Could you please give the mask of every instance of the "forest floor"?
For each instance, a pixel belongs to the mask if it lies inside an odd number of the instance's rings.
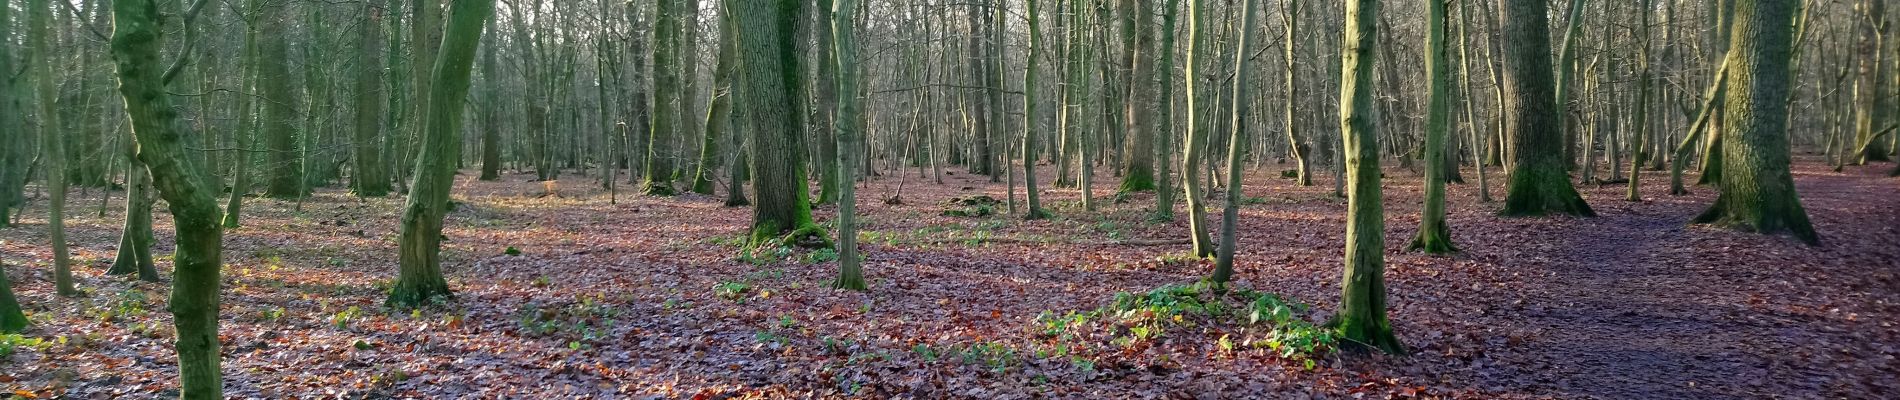
[[[570,171],[555,183],[528,182],[530,174],[479,183],[469,171],[458,177],[443,256],[455,299],[427,309],[395,312],[380,305],[394,271],[401,197],[362,200],[329,188],[301,203],[247,198],[243,227],[227,232],[222,333],[228,396],[257,398],[1253,398],[1893,398],[1900,395],[1900,206],[1900,180],[1884,177],[1891,166],[1853,167],[1839,174],[1808,158],[1796,167],[1797,188],[1825,244],[1812,248],[1792,239],[1685,224],[1715,197],[1707,186],[1688,196],[1666,196],[1667,174],[1645,171],[1644,202],[1623,201],[1624,185],[1580,186],[1599,218],[1500,218],[1500,202],[1479,203],[1474,170],[1450,190],[1450,232],[1461,253],[1442,257],[1402,251],[1415,232],[1421,196],[1417,173],[1392,168],[1385,183],[1387,283],[1392,327],[1412,353],[1407,357],[1295,351],[1288,332],[1217,307],[1227,295],[1201,294],[1207,308],[1075,314],[1115,306],[1117,295],[1194,282],[1209,271],[1209,263],[1183,257],[1187,217],[1151,223],[1152,193],[1113,203],[1114,176],[1098,174],[1098,213],[1082,212],[1077,189],[1049,189],[1044,197],[1057,218],[1030,222],[1011,215],[944,217],[944,200],[976,193],[1004,198],[1005,186],[958,171],[937,185],[909,171],[875,178],[859,190],[868,293],[828,290],[836,255],[803,250],[742,251],[736,244],[752,213],[710,196],[645,197],[622,192],[613,205],[594,179]],[[83,298],[54,297],[42,199],[34,202],[21,226],[0,230],[0,257],[35,325],[0,362],[0,395],[87,398],[151,398],[177,395],[166,286],[102,276],[117,244],[124,194],[113,191],[101,216],[101,190],[75,191],[67,222]],[[1289,306],[1289,326],[1325,321],[1339,298],[1345,204],[1332,195],[1330,176],[1298,188],[1271,164],[1246,180],[1236,284],[1312,307]],[[160,205],[157,249],[161,271],[169,272],[170,222]],[[818,220],[830,221],[836,209],[821,205]],[[1503,184],[1493,175],[1493,196],[1503,199]],[[885,204],[901,187],[903,204]]]

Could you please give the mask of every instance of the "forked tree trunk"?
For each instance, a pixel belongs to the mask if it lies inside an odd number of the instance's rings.
[[[113,3],[114,28],[112,44],[120,91],[139,146],[139,156],[150,169],[157,193],[168,202],[176,231],[176,249],[174,255],[174,281],[169,306],[174,318],[181,384],[180,397],[186,399],[222,399],[218,326],[222,231],[216,198],[217,188],[209,187],[207,173],[189,156],[184,139],[191,136],[173,108],[162,74],[159,55],[164,43],[157,4],[151,0],[121,0]]]

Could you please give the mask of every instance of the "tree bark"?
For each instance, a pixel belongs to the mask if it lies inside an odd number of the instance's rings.
[[[1188,131],[1184,146],[1182,167],[1183,175],[1183,197],[1187,203],[1189,231],[1193,256],[1203,258],[1216,256],[1215,248],[1208,231],[1203,190],[1200,185],[1205,166],[1202,161],[1209,132],[1203,128],[1212,125],[1201,120],[1200,105],[1203,90],[1199,84],[1200,78],[1197,73],[1201,68],[1201,57],[1208,48],[1205,28],[1201,25],[1206,19],[1201,1],[1188,1],[1190,38],[1183,75],[1187,86],[1186,106],[1187,112],[1186,125]]]
[[[1220,245],[1217,251],[1214,270],[1209,279],[1219,290],[1224,290],[1234,274],[1234,260],[1237,252],[1239,207],[1243,197],[1242,178],[1244,172],[1241,161],[1246,148],[1247,138],[1246,134],[1251,125],[1246,110],[1250,103],[1249,99],[1251,84],[1248,79],[1251,71],[1252,46],[1256,46],[1257,0],[1242,0],[1242,18],[1239,27],[1239,38],[1235,44],[1232,95],[1227,160],[1227,181],[1222,222]]]
[[[1384,218],[1380,180],[1378,134],[1372,113],[1373,70],[1379,0],[1351,0],[1346,3],[1346,30],[1342,53],[1345,67],[1341,76],[1340,116],[1349,189],[1342,296],[1337,315],[1332,323],[1347,343],[1401,355],[1405,350],[1394,335],[1387,317],[1383,275],[1384,263]],[[1539,61],[1545,68],[1548,84],[1548,62]],[[1541,96],[1547,104],[1553,96]]]
[[[440,269],[440,243],[443,238],[443,219],[451,206],[449,195],[461,149],[459,141],[473,61],[486,23],[492,13],[494,0],[454,0],[439,54],[432,60],[422,60],[433,64],[429,87],[421,146],[410,192],[404,208],[400,238],[399,275],[386,303],[392,306],[411,307],[423,305],[435,298],[452,295]]]
[[[843,149],[832,162],[841,183],[839,187],[838,219],[839,235],[836,243],[840,273],[832,284],[834,288],[858,291],[867,290],[857,253],[854,170],[857,166],[855,159],[862,145],[858,121],[862,118],[862,100],[858,97],[861,78],[860,71],[857,67],[858,59],[853,18],[858,0],[834,0],[834,9],[830,12],[835,61],[833,71],[838,72],[836,89],[838,110],[833,125],[836,130],[837,148]],[[1032,33],[1034,17],[1034,0],[1028,0],[1031,8]]]
[[[1451,88],[1448,50],[1446,45],[1447,19],[1445,1],[1428,0],[1426,64],[1427,74],[1430,78],[1425,150],[1424,199],[1423,214],[1418,231],[1408,248],[1435,254],[1442,254],[1457,251],[1450,238],[1446,217],[1445,202],[1446,171],[1451,165],[1446,164],[1445,143],[1451,123],[1450,102]]]
[[[1692,221],[1769,234],[1786,232],[1811,245],[1819,245],[1819,239],[1797,196],[1790,170],[1790,155],[1787,138],[1787,106],[1791,93],[1789,57],[1793,44],[1792,33],[1788,28],[1794,9],[1794,2],[1775,0],[1735,0],[1734,38],[1727,58],[1727,79],[1734,85],[1723,114],[1727,121],[1722,150],[1725,176],[1719,183],[1721,191],[1713,205]]]
[[[1510,181],[1502,216],[1530,216],[1556,213],[1583,216],[1594,216],[1594,212],[1582,199],[1570,182],[1564,157],[1561,110],[1556,104],[1551,69],[1549,32],[1546,2],[1542,0],[1509,0],[1504,2],[1500,15],[1504,23],[1502,36],[1511,40],[1511,45],[1504,46],[1506,83],[1511,94],[1509,145],[1512,149],[1509,158]]]
[[[786,244],[820,247],[829,246],[823,230],[813,223],[808,202],[806,172],[801,159],[806,154],[802,141],[805,125],[806,101],[798,97],[805,80],[797,41],[805,0],[733,0],[730,5],[738,26],[743,88],[741,98],[752,140],[752,154],[755,208],[747,245],[753,247]]]
[[[218,326],[222,231],[219,211],[215,198],[216,188],[208,186],[207,174],[187,152],[184,139],[191,136],[173,108],[172,98],[166,92],[159,54],[163,44],[159,9],[153,0],[121,0],[113,3],[114,28],[112,46],[121,94],[139,146],[138,155],[148,167],[159,195],[168,202],[176,231],[176,249],[174,255],[174,282],[169,305],[177,334],[175,346],[179,356],[180,397],[186,399],[222,399]]]
[[[390,181],[383,158],[381,142],[383,108],[387,99],[383,87],[384,77],[382,56],[383,28],[383,9],[365,1],[364,7],[365,19],[359,23],[359,58],[357,62],[355,110],[354,155],[354,169],[351,181],[355,194],[362,197],[385,197],[390,191]],[[484,167],[484,177],[488,171]]]
[[[47,191],[49,192],[47,234],[54,257],[54,274],[57,293],[63,296],[75,296],[81,293],[75,288],[65,230],[64,213],[67,195],[66,151],[65,144],[67,135],[61,117],[62,110],[58,103],[56,60],[53,34],[50,29],[52,6],[45,0],[29,0],[30,47],[32,51],[25,76],[34,78],[40,116],[41,157],[44,161]]]

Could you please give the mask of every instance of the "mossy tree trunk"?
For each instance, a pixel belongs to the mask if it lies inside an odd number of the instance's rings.
[[[1346,27],[1342,55],[1345,68],[1341,78],[1340,113],[1348,189],[1348,201],[1344,271],[1342,281],[1342,300],[1332,325],[1339,329],[1342,339],[1357,346],[1398,354],[1405,351],[1393,333],[1387,315],[1383,275],[1384,263],[1384,219],[1380,179],[1378,134],[1372,109],[1373,73],[1379,0],[1351,0],[1346,2]],[[1539,61],[1546,68],[1545,81],[1548,84],[1548,62]],[[1540,97],[1547,104],[1555,97],[1546,95]]]
[[[1570,182],[1565,159],[1563,125],[1553,86],[1547,2],[1540,0],[1506,0],[1501,10],[1503,36],[1511,42],[1504,47],[1506,84],[1512,96],[1509,117],[1511,128],[1506,145],[1512,150],[1507,154],[1510,177],[1505,205],[1500,214],[1508,216],[1531,216],[1551,214],[1594,216],[1594,212],[1583,200]]]
[[[752,156],[755,205],[752,225],[748,238],[748,246],[772,245],[778,243],[817,245],[829,245],[822,230],[813,223],[808,198],[806,171],[802,159],[806,153],[802,141],[805,125],[806,101],[796,96],[805,81],[797,39],[805,2],[801,0],[735,0],[730,5],[740,31],[738,36],[742,71],[742,112],[751,119],[747,126],[752,137]]]
[[[1709,127],[1710,121],[1726,92],[1728,83],[1727,76],[1729,65],[1725,60],[1717,69],[1714,75],[1715,78],[1705,92],[1704,99],[1689,126],[1689,131],[1675,148],[1671,157],[1670,177],[1671,181],[1670,195],[1684,195],[1688,194],[1682,175],[1687,163],[1688,158],[1694,150],[1696,144],[1701,142],[1705,132],[1714,129]]]
[[[185,139],[193,136],[174,110],[172,98],[167,94],[159,55],[163,46],[163,34],[157,2],[150,0],[121,0],[113,3],[114,28],[112,44],[120,91],[139,147],[138,156],[148,167],[158,194],[167,201],[176,228],[176,249],[174,255],[174,281],[169,306],[174,316],[181,383],[180,397],[186,399],[222,399],[218,326],[222,236],[221,217],[215,196],[219,189],[209,186],[208,173],[188,154]]]
[[[54,257],[54,274],[57,291],[61,296],[75,296],[81,293],[74,286],[69,250],[66,241],[64,215],[67,194],[66,153],[65,143],[68,133],[64,132],[61,116],[63,111],[57,101],[59,97],[56,79],[60,74],[55,71],[56,52],[51,24],[53,6],[46,0],[30,0],[28,4],[30,29],[29,38],[32,55],[27,58],[27,77],[33,78],[39,106],[41,157],[44,161],[46,189],[49,193],[47,234]]]
[[[1791,96],[1790,57],[1793,45],[1792,33],[1788,28],[1795,8],[1793,2],[1777,0],[1736,0],[1732,43],[1728,55],[1727,78],[1733,86],[1723,113],[1727,120],[1723,131],[1724,177],[1719,183],[1721,191],[1713,205],[1692,221],[1750,231],[1773,233],[1786,232],[1811,245],[1819,243],[1819,239],[1797,195],[1790,170],[1790,153],[1787,136],[1788,120],[1786,109]]]
[[[501,145],[502,116],[512,96],[503,96],[503,78],[501,74],[497,54],[502,50],[501,45],[502,41],[493,35],[489,35],[482,53],[481,74],[485,82],[486,99],[481,119],[481,171],[478,179],[485,181],[499,180],[502,166]],[[601,165],[609,171],[608,181],[612,180],[611,173],[620,167],[616,156],[603,161]],[[623,147],[610,140],[602,145],[609,154],[618,155]],[[613,189],[610,182],[608,188]]]
[[[485,24],[492,12],[494,0],[454,0],[439,53],[434,60],[419,60],[433,64],[428,104],[419,157],[402,219],[400,239],[400,272],[388,299],[387,304],[399,306],[419,306],[439,296],[447,297],[451,294],[440,268],[440,243],[442,239],[443,219],[450,206],[449,196],[461,147],[459,141],[473,61]]]
[[[1192,245],[1191,253],[1197,258],[1215,257],[1215,248],[1208,231],[1203,190],[1200,186],[1205,167],[1202,160],[1210,132],[1205,128],[1213,125],[1201,120],[1200,105],[1203,90],[1200,83],[1201,58],[1208,49],[1206,30],[1202,23],[1207,22],[1201,1],[1188,1],[1188,30],[1191,37],[1186,55],[1186,62],[1183,73],[1186,84],[1186,126],[1188,130],[1184,145],[1183,168],[1183,197],[1187,205],[1189,232]]]
[[[1446,162],[1445,143],[1451,123],[1450,102],[1451,88],[1448,49],[1446,44],[1447,22],[1447,8],[1444,1],[1427,1],[1427,46],[1425,52],[1427,74],[1429,78],[1429,100],[1426,127],[1423,216],[1417,234],[1407,248],[1437,255],[1457,251],[1450,238],[1446,218],[1446,170],[1456,167]]]
[[[1249,113],[1245,109],[1251,105],[1250,99],[1251,85],[1248,79],[1251,71],[1252,52],[1245,50],[1257,45],[1257,0],[1242,0],[1242,18],[1239,27],[1239,39],[1236,43],[1232,86],[1228,148],[1225,199],[1222,221],[1220,245],[1217,251],[1214,271],[1208,279],[1219,290],[1224,290],[1234,274],[1234,264],[1238,243],[1238,226],[1239,208],[1243,197],[1242,178],[1244,174],[1242,159],[1247,147],[1247,131],[1250,127]]]
[[[0,333],[20,333],[28,326],[28,322],[12,289],[11,284],[5,270],[4,265],[0,265]]]

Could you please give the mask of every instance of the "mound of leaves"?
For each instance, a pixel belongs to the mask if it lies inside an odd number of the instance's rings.
[[[1313,359],[1336,349],[1337,331],[1308,321],[1309,306],[1273,294],[1239,287],[1219,292],[1211,284],[1197,283],[1189,285],[1166,285],[1144,293],[1118,292],[1112,304],[1092,310],[1059,314],[1044,312],[1037,319],[1037,334],[1064,349],[1079,354],[1089,353],[1088,349],[1115,350],[1125,354],[1139,353],[1155,345],[1155,341],[1186,342],[1211,340],[1219,353],[1254,352],[1305,362],[1310,369]]]
[[[1001,201],[987,195],[956,196],[944,202],[944,210],[941,215],[960,217],[980,217],[995,214],[998,207],[1004,205]]]

